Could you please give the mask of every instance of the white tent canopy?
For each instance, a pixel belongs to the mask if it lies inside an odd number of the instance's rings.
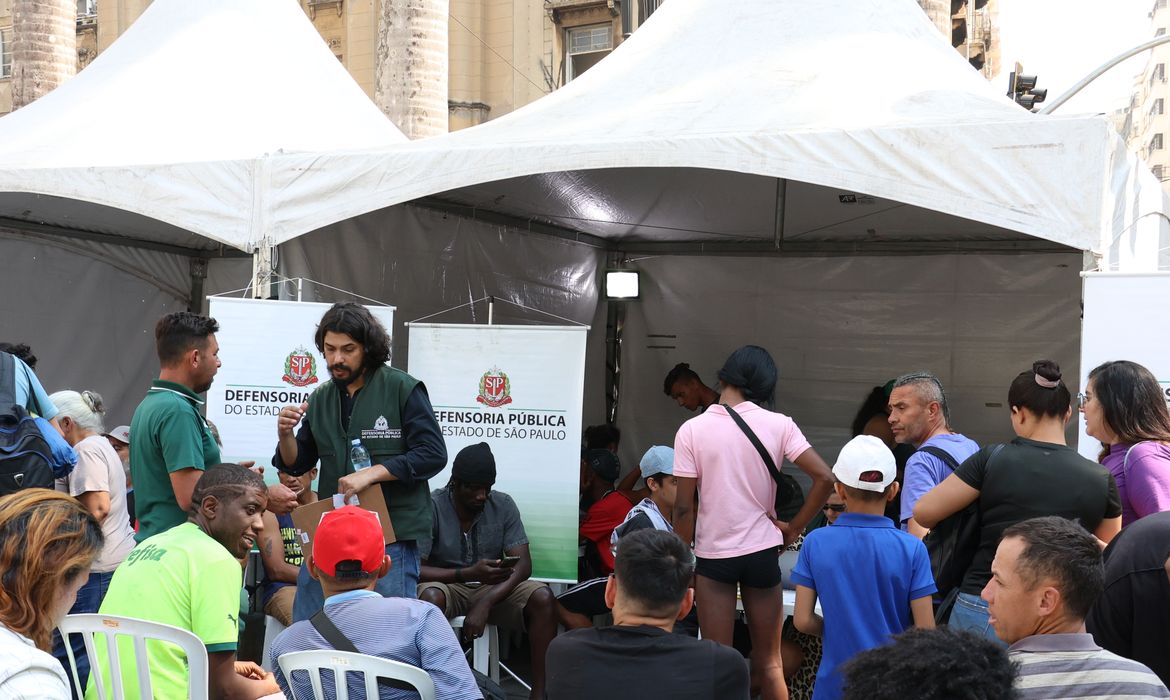
[[[224,245],[250,251],[255,232],[264,230],[269,206],[264,185],[272,156],[279,153],[381,147],[407,141],[400,131],[377,109],[332,54],[297,3],[286,0],[156,0],[126,32],[81,73],[45,97],[0,119],[0,226],[28,229],[28,223],[202,251]]]
[[[1154,239],[1168,231],[1163,220],[1139,217],[1162,209],[1161,189],[1102,117],[1037,116],[1018,107],[968,65],[947,43],[913,0],[672,0],[606,59],[567,86],[525,108],[475,128],[388,149],[327,155],[293,154],[275,159],[271,174],[274,200],[281,203],[270,219],[272,239],[280,243],[335,221],[441,192],[440,205],[554,226],[569,234],[593,234],[624,250],[726,252],[777,249],[787,252],[1070,248],[1104,253],[1152,223]],[[321,184],[332,177],[340,184],[322,196]]]

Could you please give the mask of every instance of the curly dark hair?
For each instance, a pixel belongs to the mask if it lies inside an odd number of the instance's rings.
[[[30,346],[26,344],[5,343],[0,343],[0,352],[6,352],[13,355],[24,362],[29,368],[35,371],[37,362],[37,357],[33,354]]]
[[[319,323],[315,336],[315,343],[318,350],[324,354],[324,337],[327,332],[334,332],[348,335],[364,347],[364,369],[370,369],[389,362],[391,340],[387,331],[366,307],[352,302],[336,303],[327,311]]]
[[[844,700],[1013,700],[1018,697],[1013,687],[1018,668],[1009,658],[1005,649],[987,639],[969,632],[943,628],[928,630],[914,628],[894,637],[893,643],[862,652],[842,666]]]

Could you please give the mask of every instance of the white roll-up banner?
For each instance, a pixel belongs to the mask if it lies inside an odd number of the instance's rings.
[[[1082,375],[1080,385],[1083,393],[1089,372],[1104,362],[1114,360],[1129,360],[1147,367],[1159,381],[1165,395],[1170,401],[1170,325],[1164,322],[1170,315],[1170,273],[1103,273],[1084,273],[1081,366]],[[1081,415],[1078,451],[1084,456],[1096,460],[1101,444],[1085,433],[1085,422]]]
[[[451,462],[463,447],[485,441],[492,450],[497,466],[497,480],[494,489],[509,494],[519,506],[533,560],[533,577],[548,581],[576,581],[577,575],[578,504],[582,408],[587,327],[453,325],[411,323],[409,329],[409,373],[425,383],[448,448],[448,468],[431,482],[437,486],[448,482]]]
[[[269,466],[277,444],[277,416],[282,406],[300,404],[330,376],[325,361],[315,346],[314,337],[318,323],[331,304],[288,301],[209,297],[209,314],[218,321],[219,358],[222,364],[207,395],[207,416],[217,427],[223,442],[222,458],[230,463],[253,459],[258,465]],[[367,306],[391,335],[393,330],[394,306]],[[268,467],[264,475],[270,483],[275,481],[275,471]]]

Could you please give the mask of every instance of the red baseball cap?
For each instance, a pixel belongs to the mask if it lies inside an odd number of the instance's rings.
[[[361,562],[361,571],[371,575],[377,571],[385,556],[385,549],[382,527],[378,517],[374,512],[355,506],[344,506],[324,514],[312,542],[312,559],[316,567],[329,576],[336,576],[337,563],[354,560]]]

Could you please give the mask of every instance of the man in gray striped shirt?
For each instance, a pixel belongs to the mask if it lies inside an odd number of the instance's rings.
[[[1016,686],[1021,700],[1034,700],[1075,697],[1079,700],[1122,698],[1133,700],[1170,698],[1170,692],[1149,668],[1100,648],[1086,631],[1084,620],[1093,603],[1103,590],[1103,566],[1097,540],[1080,526],[1062,518],[1051,516],[1023,521],[1006,529],[992,564],[992,578],[981,594],[989,604],[990,622],[999,638],[1009,644],[1009,657],[1020,665]]]

